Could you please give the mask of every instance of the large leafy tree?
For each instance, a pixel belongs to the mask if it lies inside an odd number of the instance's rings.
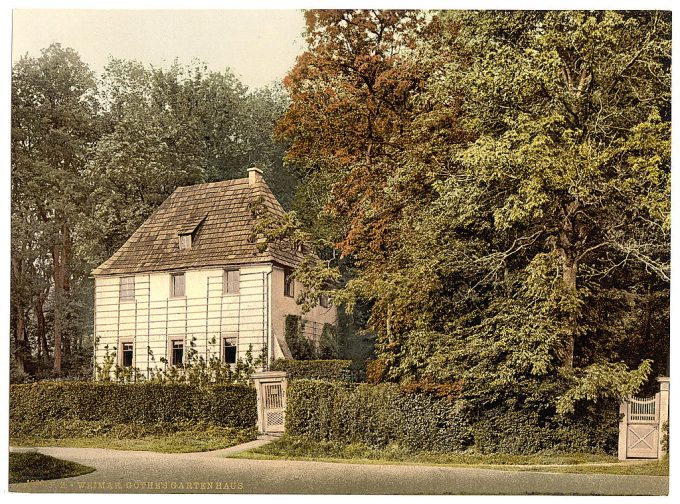
[[[310,50],[289,77],[294,122],[284,119],[281,128],[294,142],[288,154],[300,164],[310,163],[301,194],[322,180],[336,198],[321,200],[326,213],[341,217],[328,234],[355,260],[354,277],[337,297],[359,297],[372,301],[370,325],[379,334],[378,360],[372,369],[375,378],[408,381],[461,381],[463,394],[483,405],[536,400],[567,413],[582,399],[627,394],[643,383],[653,358],[655,374],[666,372],[668,321],[670,146],[670,19],[664,13],[564,12],[462,12],[437,14],[422,32],[421,43],[394,53],[400,69],[421,63],[431,71],[405,94],[400,124],[380,141],[385,156],[376,156],[368,129],[356,131],[368,99],[347,84],[347,62],[365,55],[346,42],[367,32],[353,17],[404,18],[406,13],[309,13]],[[329,125],[351,123],[348,136]],[[358,111],[351,122],[341,112]],[[317,19],[339,20],[321,26]],[[410,32],[400,33],[399,40],[409,40]]]
[[[13,302],[19,346],[25,346],[25,340],[22,334],[26,326],[26,292],[37,293],[35,306],[39,322],[43,318],[42,305],[46,297],[45,274],[51,274],[54,360],[53,371],[57,374],[61,373],[62,352],[70,349],[71,287],[73,275],[73,238],[82,217],[82,209],[87,193],[84,176],[87,151],[98,136],[96,89],[94,76],[75,51],[53,44],[41,52],[38,58],[23,57],[14,65],[12,75],[12,191],[13,215],[12,268]],[[37,340],[44,344],[44,331]]]

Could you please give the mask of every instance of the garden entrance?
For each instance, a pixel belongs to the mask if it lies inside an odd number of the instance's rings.
[[[669,388],[669,378],[658,378],[660,385],[660,391],[652,397],[642,398],[633,397],[621,403],[620,412],[623,416],[619,426],[619,459],[624,460],[633,458],[648,459],[661,459],[665,453],[663,445],[664,425],[668,422]]]
[[[287,377],[286,372],[276,371],[269,371],[254,374],[253,379],[257,392],[258,422],[258,429],[260,433],[272,434],[284,432],[286,401]]]

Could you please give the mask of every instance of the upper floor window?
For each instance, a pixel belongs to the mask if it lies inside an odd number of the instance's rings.
[[[288,297],[294,297],[294,279],[292,270],[286,269],[284,272],[284,295]]]
[[[223,294],[239,294],[240,288],[240,270],[236,269],[229,269],[224,271],[223,276]]]
[[[190,249],[192,244],[192,234],[180,234],[179,237],[179,249],[181,250]]]
[[[132,275],[127,277],[120,277],[120,294],[119,298],[120,302],[134,301],[135,297],[135,279]]]
[[[176,273],[171,275],[171,297],[185,297],[185,273]]]

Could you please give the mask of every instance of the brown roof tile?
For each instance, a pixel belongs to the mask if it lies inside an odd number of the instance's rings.
[[[95,275],[107,275],[139,273],[211,266],[215,267],[249,263],[272,262],[294,267],[302,260],[302,254],[286,243],[271,243],[265,252],[260,252],[252,237],[254,221],[251,208],[253,202],[261,200],[269,212],[279,217],[285,212],[264,181],[249,185],[248,178],[178,187],[133,234],[121,248],[91,273]],[[180,251],[178,235],[182,233],[194,233],[192,248]]]

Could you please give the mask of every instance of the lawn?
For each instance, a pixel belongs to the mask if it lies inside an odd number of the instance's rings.
[[[255,429],[240,429],[225,427],[210,427],[203,429],[190,429],[161,433],[139,433],[134,436],[128,436],[120,435],[120,429],[99,433],[89,433],[85,436],[72,435],[68,437],[10,437],[11,446],[35,447],[40,446],[47,446],[101,448],[124,450],[149,451],[168,453],[181,453],[210,451],[229,447],[256,439],[257,433]]]
[[[69,461],[59,459],[49,456],[34,452],[13,452],[9,454],[9,483],[23,483],[29,481],[54,479],[72,477],[93,472],[93,468]]]
[[[613,455],[584,453],[558,454],[510,455],[506,454],[452,453],[410,452],[395,446],[389,446],[383,449],[374,449],[361,444],[344,445],[331,442],[313,442],[302,438],[285,435],[272,443],[234,455],[236,458],[309,460],[344,463],[367,464],[407,464],[478,467],[491,469],[529,471],[591,473],[612,474],[634,474],[668,476],[668,460],[657,462],[620,462]]]

